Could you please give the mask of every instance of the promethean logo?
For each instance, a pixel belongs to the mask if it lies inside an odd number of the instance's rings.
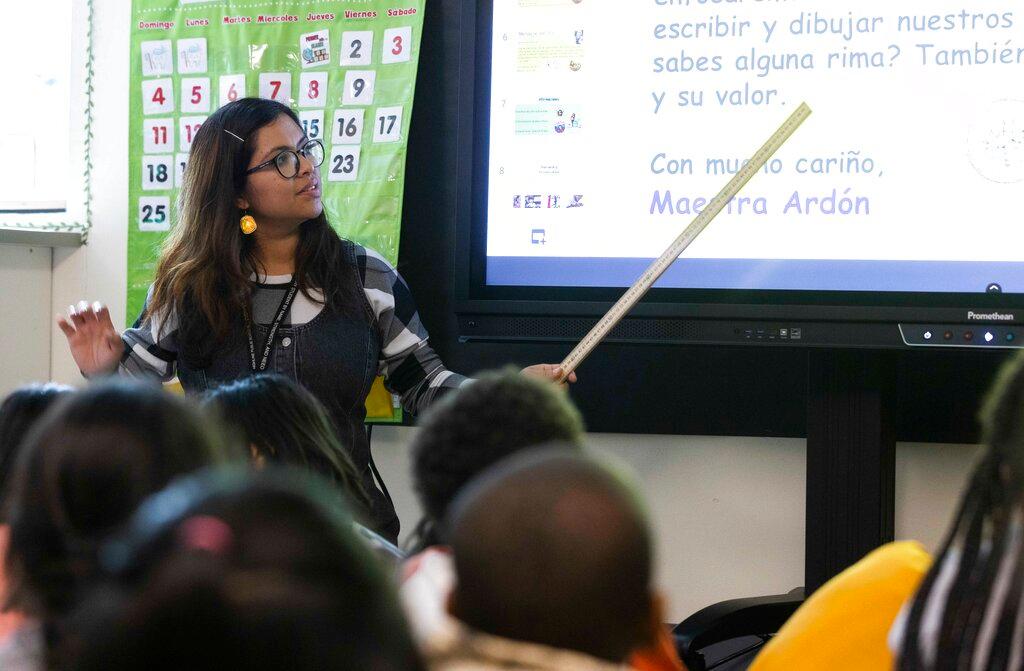
[[[967,316],[968,320],[987,321],[1013,321],[1015,318],[1014,314],[1010,313],[1000,313],[996,312],[990,313],[976,313],[972,311],[968,311]]]

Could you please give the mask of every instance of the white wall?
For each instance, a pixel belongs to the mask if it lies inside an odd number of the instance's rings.
[[[0,347],[0,394],[6,394],[23,381],[49,379],[51,334],[48,324],[51,296],[51,248],[10,245],[0,245]]]
[[[805,475],[806,441],[793,439],[733,438],[689,436],[654,436],[590,434],[588,444],[631,465],[643,482],[658,540],[658,577],[669,598],[669,619],[676,622],[710,603],[737,597],[782,593],[803,584]],[[980,450],[974,445],[901,444],[897,446],[896,500],[896,537],[921,540],[930,550],[938,545],[954,508],[966,474]],[[373,453],[403,521],[403,539],[419,518],[420,510],[412,491],[407,447],[416,429],[403,427],[376,427],[373,437]]]
[[[982,452],[980,446],[970,445],[946,445],[907,443],[897,445],[896,464],[895,534],[897,538],[920,540],[930,551],[935,551],[941,543],[947,530],[947,525],[956,508],[962,488],[966,485],[967,474]]]
[[[589,437],[592,445],[633,465],[644,483],[659,541],[659,576],[671,600],[670,618],[677,620],[710,603],[732,597],[783,592],[802,584],[805,480],[804,474],[805,440],[597,434]],[[125,323],[127,180],[129,1],[95,0],[95,52],[94,227],[87,248],[54,251],[50,285],[48,250],[0,246],[0,390],[47,377],[70,384],[82,382],[51,316],[81,298],[109,303],[116,324]],[[977,447],[952,445],[900,445],[897,457],[897,537],[919,538],[932,548],[939,540]],[[406,447],[415,429],[382,426],[375,431],[374,452],[408,531],[418,518],[418,508],[410,487]]]

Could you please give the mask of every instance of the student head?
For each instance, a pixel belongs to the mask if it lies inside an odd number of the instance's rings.
[[[1003,366],[979,413],[985,452],[973,472],[944,544],[913,600],[901,628],[898,669],[969,668],[983,668],[997,671],[1020,667],[1021,660],[1011,658],[1024,644],[1024,620],[1021,609],[1024,596],[1024,557],[1021,538],[1024,534],[1024,353],[1020,353]]]
[[[239,469],[205,473],[179,481],[141,507],[121,537],[109,543],[100,555],[109,580],[95,591],[72,621],[68,641],[69,667],[84,671],[104,669],[227,669],[317,671],[324,669],[371,669],[379,671],[415,671],[422,668],[387,576],[354,533],[350,519],[339,504],[337,490],[309,473],[278,469],[256,472]]]
[[[65,397],[72,392],[72,387],[54,384],[42,384],[21,387],[9,394],[0,406],[0,520],[3,515],[2,502],[6,500],[13,471],[26,435],[43,414],[57,401]]]
[[[522,449],[553,442],[582,446],[585,431],[580,415],[565,394],[549,383],[529,377],[509,368],[482,375],[433,407],[422,423],[412,445],[414,483],[425,513],[420,529],[422,545],[438,542],[437,523],[443,520],[448,506],[462,487],[473,477],[502,459]]]
[[[453,614],[474,629],[494,636],[577,651],[614,662],[623,662],[631,652],[653,642],[654,623],[661,620],[660,599],[651,591],[652,551],[646,512],[635,486],[616,470],[577,453],[558,450],[533,450],[509,458],[468,485],[452,506],[448,526],[456,569],[456,584],[449,606]]]
[[[322,145],[307,138],[295,112],[279,102],[246,97],[227,104],[206,118],[193,140],[180,196],[179,217],[163,249],[148,307],[149,314],[177,314],[183,355],[202,363],[209,355],[209,345],[224,342],[246,309],[251,292],[250,278],[253,273],[265,273],[257,254],[261,239],[300,233],[294,264],[300,290],[313,300],[310,288],[320,289],[328,306],[340,305],[351,296],[351,288],[338,270],[345,262],[341,240],[326,220],[320,196],[320,165],[323,160]],[[246,213],[254,218],[258,228],[251,234],[243,233],[239,222]]]
[[[102,538],[125,520],[145,497],[167,485],[172,479],[208,465],[227,461],[232,453],[191,403],[151,385],[112,381],[77,392],[47,414],[27,438],[16,471],[9,501],[10,544],[5,566],[11,579],[9,605],[43,619],[59,618],[74,601],[79,588],[94,573],[96,549]]]
[[[206,403],[213,406],[228,425],[239,430],[250,448],[255,464],[285,464],[318,473],[341,488],[360,513],[369,509],[369,501],[350,456],[338,439],[330,419],[322,405],[310,392],[288,378],[277,374],[248,377],[215,389],[207,395]]]

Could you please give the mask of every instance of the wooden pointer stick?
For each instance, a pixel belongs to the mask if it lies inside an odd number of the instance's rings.
[[[651,287],[671,265],[778,150],[811,114],[811,110],[806,103],[802,103],[756,153],[740,169],[728,183],[706,206],[658,259],[656,259],[578,344],[561,363],[561,375],[559,381],[563,382],[641,299]]]

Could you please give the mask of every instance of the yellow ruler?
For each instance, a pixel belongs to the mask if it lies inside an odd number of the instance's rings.
[[[565,380],[641,299],[656,281],[754,176],[812,113],[807,103],[802,103],[779,128],[694,219],[659,258],[654,261],[636,281],[598,322],[561,363],[561,381]]]

